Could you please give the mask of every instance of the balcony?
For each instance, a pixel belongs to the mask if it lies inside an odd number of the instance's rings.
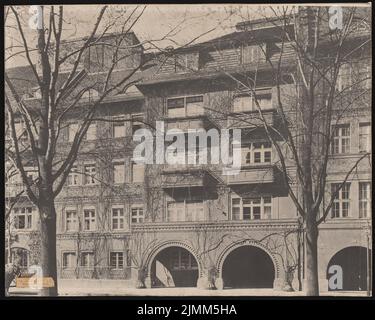
[[[265,121],[269,125],[275,127],[279,125],[279,117],[275,109],[269,109],[264,111],[263,109],[262,114],[264,118],[264,122],[258,111],[246,111],[239,113],[231,113],[228,117],[227,124],[229,128],[250,128],[263,127]]]
[[[207,169],[201,168],[187,167],[177,168],[178,169],[172,168],[164,169],[162,173],[162,185],[164,189],[182,188],[201,187],[208,187],[213,185],[217,183],[217,181]]]
[[[208,129],[217,127],[213,121],[207,117],[207,115],[202,114],[200,115],[195,115],[183,117],[165,117],[164,120],[166,124],[166,130],[174,129],[178,129],[186,132],[189,129],[197,129],[195,130],[201,129],[210,130]]]
[[[276,182],[279,177],[279,170],[275,165],[271,164],[264,164],[260,165],[243,166],[241,170],[238,174],[230,175],[225,176],[224,179],[228,185],[238,185],[259,184],[272,183]]]

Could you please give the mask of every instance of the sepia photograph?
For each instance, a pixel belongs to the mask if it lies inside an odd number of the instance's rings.
[[[271,4],[61,4],[51,5],[4,5],[4,180],[3,241],[5,278],[4,297],[134,297],[372,297],[372,142],[371,138],[372,38],[371,3]],[[145,304],[137,314],[156,313]],[[200,314],[216,311],[203,305]],[[174,310],[159,309],[166,317]],[[198,313],[194,307],[185,312]]]

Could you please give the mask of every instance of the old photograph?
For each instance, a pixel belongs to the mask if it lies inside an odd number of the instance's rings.
[[[303,296],[372,297],[372,214],[371,207],[372,173],[371,129],[372,39],[371,4],[296,4],[272,5],[266,4],[215,4],[13,5],[4,7],[4,183],[5,187],[4,208],[5,295],[9,297],[166,296],[243,296],[298,297]]]

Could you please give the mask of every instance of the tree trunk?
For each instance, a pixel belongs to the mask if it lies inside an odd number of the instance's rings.
[[[315,221],[312,221],[312,219],[307,219],[306,222],[306,273],[305,275],[306,279],[305,283],[306,287],[305,290],[307,296],[319,296],[319,290],[318,267],[317,242],[318,238],[318,229]]]
[[[39,207],[41,220],[41,254],[40,261],[43,273],[43,277],[48,277],[52,278],[54,282],[54,286],[50,288],[43,288],[41,295],[44,296],[58,296],[58,291],[56,255],[56,213],[54,204],[53,200],[51,201],[46,201],[43,205]]]

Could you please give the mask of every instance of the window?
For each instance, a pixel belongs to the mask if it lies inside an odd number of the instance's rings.
[[[85,136],[86,141],[87,140],[96,140],[96,125],[95,123],[91,123],[89,126]]]
[[[186,113],[188,116],[193,115],[201,115],[204,113],[203,106],[203,96],[192,96],[190,97],[186,97]]]
[[[140,223],[144,222],[144,215],[143,206],[133,206],[131,209],[131,219],[132,223]]]
[[[144,164],[133,163],[132,166],[132,181],[135,183],[142,183],[144,180]]]
[[[115,161],[113,165],[113,175],[114,183],[116,184],[120,184],[125,182],[125,165],[123,161]]]
[[[331,215],[332,218],[338,218],[347,217],[349,216],[350,204],[350,183],[345,183],[336,196],[333,203]],[[341,184],[339,183],[334,183],[332,184],[331,185],[331,191],[332,195],[337,191]]]
[[[343,91],[344,89],[349,90],[351,85],[352,77],[352,69],[351,65],[347,64],[344,64],[340,67],[336,83],[336,89],[339,91]]]
[[[180,248],[173,248],[173,250],[171,253],[171,260],[172,269],[175,270],[196,270],[199,268],[195,259],[188,251],[179,249]]]
[[[185,202],[169,202],[167,206],[167,221],[171,222],[180,221],[185,221]]]
[[[75,252],[64,252],[63,255],[63,268],[66,269],[70,269],[75,268],[76,264],[76,256]]]
[[[335,126],[333,129],[333,133],[332,150],[332,154],[336,154],[349,153],[350,151],[350,126],[348,125],[341,125],[339,126]]]
[[[205,219],[204,212],[203,201],[186,201],[186,220],[189,221],[204,221]]]
[[[25,268],[27,268],[29,265],[29,254],[27,250],[22,248],[15,248],[17,249],[12,249],[12,261],[17,261],[17,263],[20,267]]]
[[[126,135],[125,121],[118,121],[121,119],[115,119],[116,122],[113,123],[113,136],[114,138],[125,137]]]
[[[85,176],[85,184],[87,185],[91,185],[96,184],[95,173],[96,175],[96,169],[95,164],[87,164],[84,166]]]
[[[132,115],[132,135],[134,135],[134,134],[138,129],[142,129],[143,125],[143,117],[140,113],[140,115]]]
[[[256,98],[256,101],[258,102],[260,110],[264,110],[272,108],[272,94],[270,89],[265,89],[263,90],[257,90],[255,94]],[[256,110],[258,109],[255,102],[253,102],[254,106],[254,109]]]
[[[243,45],[241,49],[241,56],[242,64],[247,64],[265,61],[266,55],[266,48],[267,48],[265,44],[259,44],[257,45]]]
[[[189,200],[181,201],[169,202],[167,206],[167,221],[171,222],[182,221],[205,221],[204,209],[204,205],[202,200],[197,201]]]
[[[272,109],[272,89],[268,88],[262,89],[257,89],[254,96],[253,92],[247,92],[239,93],[234,95],[233,106],[233,112],[239,112],[254,111],[258,110],[258,105],[257,107],[256,101],[257,101],[260,109],[263,110]]]
[[[371,187],[370,182],[360,182],[359,185],[359,217],[361,218],[365,218],[370,217],[371,209]]]
[[[234,97],[233,104],[233,111],[236,112],[240,112],[251,111],[252,109],[252,98],[250,95],[242,94]]]
[[[232,220],[251,220],[268,219],[272,219],[272,198],[270,197],[244,198],[236,197],[232,197]]]
[[[124,256],[123,252],[110,252],[110,267],[113,269],[118,269],[120,270],[124,268]]]
[[[91,231],[96,230],[96,222],[95,209],[84,209],[84,230],[87,231]]]
[[[249,146],[241,148],[242,160],[242,164],[245,165],[261,163],[271,163],[272,159],[272,146],[270,142],[260,142],[256,143],[251,143]]]
[[[363,123],[359,125],[359,151],[362,152],[370,152],[371,150],[371,128],[369,123]]]
[[[82,252],[81,254],[80,265],[87,268],[95,266],[94,265],[94,256],[93,252]]]
[[[113,207],[112,210],[112,229],[115,230],[123,230],[125,227],[125,220],[124,209],[121,207]]]
[[[68,125],[68,140],[69,142],[73,142],[76,134],[78,132],[79,126],[78,128],[78,123],[72,123]]]
[[[203,94],[198,96],[192,96],[177,98],[173,98],[167,99],[167,112],[169,117],[180,117],[200,115],[204,115],[203,100]]]
[[[176,55],[175,58],[175,72],[185,72],[194,71],[198,70],[199,66],[198,67],[199,61],[199,54],[197,53],[189,53],[191,54],[186,54]]]
[[[78,231],[78,226],[77,211],[75,210],[66,210],[66,214],[65,212],[66,218],[66,230],[67,232],[72,231]]]
[[[80,175],[77,171],[77,167],[75,166],[72,167],[67,179],[68,186],[75,186],[80,184],[79,177],[80,179]]]
[[[33,211],[32,207],[24,207],[20,208],[14,208],[13,213],[14,211],[15,219],[15,226],[14,224],[15,229],[21,230],[28,229],[32,229],[32,211]]]

